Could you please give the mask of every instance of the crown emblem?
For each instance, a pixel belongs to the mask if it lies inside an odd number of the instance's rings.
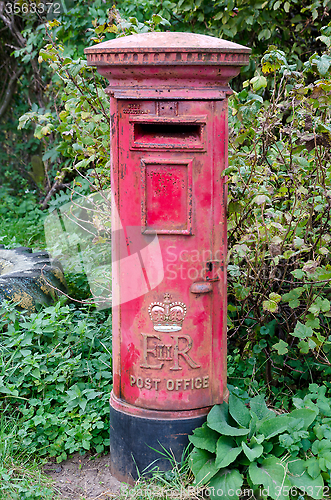
[[[164,302],[155,302],[150,304],[148,311],[154,327],[154,330],[160,332],[171,332],[180,331],[187,311],[185,304],[181,302],[171,302],[171,295],[168,293],[164,293]]]

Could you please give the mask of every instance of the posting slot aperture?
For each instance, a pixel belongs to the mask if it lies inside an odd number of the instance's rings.
[[[134,123],[134,144],[157,146],[163,145],[170,146],[179,146],[186,147],[201,144],[201,138],[202,126],[199,124],[187,124],[179,123],[175,124],[159,123]]]

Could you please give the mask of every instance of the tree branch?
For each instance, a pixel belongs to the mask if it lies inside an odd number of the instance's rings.
[[[0,118],[2,117],[5,112],[13,94],[16,82],[23,72],[23,68],[21,68],[16,70],[16,71],[11,77],[7,86],[7,88],[5,92],[4,98],[0,106]]]

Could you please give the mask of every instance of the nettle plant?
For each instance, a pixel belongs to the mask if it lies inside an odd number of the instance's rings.
[[[331,266],[330,261],[331,219],[331,116],[330,112],[331,96],[331,26],[323,28],[321,39],[328,47],[322,55],[315,54],[305,63],[302,73],[293,65],[289,65],[283,52],[271,46],[262,59],[261,66],[254,78],[244,83],[244,89],[230,99],[230,165],[227,170],[229,191],[228,220],[229,253],[228,257],[229,291],[229,336],[234,338],[241,354],[246,352],[261,357],[261,361],[266,363],[266,383],[273,383],[274,374],[284,380],[289,375],[300,379],[307,377],[308,368],[297,365],[297,359],[310,358],[315,366],[321,363],[329,367],[330,331]],[[298,370],[297,376],[292,371]]]
[[[94,450],[99,453],[104,452],[109,444],[109,395],[112,386],[111,351],[111,317],[107,311],[103,312],[80,310],[64,305],[60,301],[53,305],[30,315],[23,311],[17,311],[12,304],[3,302],[0,309],[0,412],[7,413],[13,412],[21,417],[19,435],[22,439],[22,443],[30,453],[36,452],[42,456],[56,456],[58,461],[66,459],[69,454]]]
[[[258,498],[271,498],[275,500],[284,500],[308,497],[318,500],[330,492],[331,448],[331,400],[325,396],[326,388],[311,384],[307,395],[303,398],[293,398],[295,409],[289,413],[277,414],[267,407],[263,397],[259,395],[246,400],[246,404],[232,392],[229,397],[229,402],[214,406],[208,416],[207,421],[202,427],[195,430],[189,438],[194,447],[190,458],[196,486],[206,485],[209,496],[214,499],[237,499],[243,495]]]

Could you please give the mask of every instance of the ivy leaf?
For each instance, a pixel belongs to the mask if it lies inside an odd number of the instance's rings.
[[[221,436],[217,442],[216,451],[216,459],[215,464],[218,469],[226,467],[232,463],[242,451],[241,447],[237,447],[235,441],[231,437],[225,436]]]
[[[227,469],[221,469],[212,479],[209,483],[208,487],[210,491],[210,498],[216,500],[220,499],[225,500],[238,500],[239,496],[236,492],[240,492],[241,487],[243,483],[243,476],[235,469],[231,470]]]
[[[210,428],[224,435],[233,436],[241,436],[249,434],[249,429],[245,428],[241,428],[233,427],[228,424],[228,406],[225,402],[220,405],[215,405],[209,413],[207,419],[207,423]]]
[[[249,469],[249,475],[254,485],[261,485],[268,491],[268,495],[275,500],[288,500],[288,496],[283,495],[286,490],[286,487],[290,487],[291,483],[286,474],[285,466],[280,463],[280,459],[273,456],[271,456],[261,462],[261,466],[258,466],[255,462],[250,464]]]
[[[272,336],[275,334],[275,330],[277,322],[274,318],[273,320],[268,323],[264,326],[261,327],[260,330],[261,335],[268,335]]]
[[[244,427],[248,427],[250,422],[251,417],[248,409],[242,401],[236,396],[232,394],[230,394],[229,399],[229,412],[232,417],[240,426]]]
[[[308,310],[314,314],[316,317],[319,313],[320,312],[328,312],[330,309],[330,303],[328,299],[322,299],[321,297],[317,297],[312,305]],[[311,308],[314,308],[314,310],[311,310]]]
[[[215,465],[215,456],[207,451],[194,448],[191,455],[191,468],[193,473],[195,477],[194,485],[201,485],[205,484],[216,474],[219,469]]]
[[[313,329],[319,329],[320,327],[320,323],[319,318],[316,317],[312,314],[310,314],[306,316],[306,321],[305,325],[308,327],[310,327]]]
[[[219,437],[219,434],[208,427],[206,423],[204,423],[201,428],[198,428],[193,431],[193,436],[188,436],[190,441],[195,447],[206,450],[212,453],[216,453],[216,444]]]
[[[278,350],[277,351],[279,355],[283,355],[287,353],[288,351],[288,343],[287,343],[281,339],[280,339],[278,343],[275,344],[271,347],[276,350]]]
[[[305,290],[304,287],[298,287],[293,289],[289,292],[285,294],[283,294],[282,299],[283,301],[288,302],[289,302],[289,306],[292,308],[297,308],[300,304],[299,298]]]
[[[310,337],[314,334],[313,329],[304,325],[298,321],[296,325],[293,333],[290,334],[301,339],[304,339],[308,337]]]
[[[301,354],[308,354],[309,350],[309,343],[303,340],[301,340],[298,344],[299,349]]]

